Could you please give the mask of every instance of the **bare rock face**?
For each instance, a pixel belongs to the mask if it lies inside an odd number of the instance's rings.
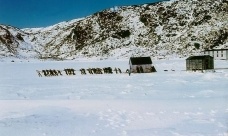
[[[20,45],[19,44],[16,39],[16,37],[15,37],[5,28],[1,26],[0,27],[0,44],[1,54],[3,55],[10,54],[8,55],[13,55],[17,53],[17,52],[16,48]]]
[[[29,50],[30,54],[37,58],[44,59],[50,58],[53,59],[74,59],[82,57],[97,57],[102,59],[109,58],[123,58],[132,56],[151,56],[156,58],[177,57],[185,57],[192,54],[198,53],[204,49],[221,48],[228,48],[228,0],[202,0],[173,0],[169,1],[149,4],[128,6],[110,8],[87,17],[57,24],[46,28],[29,28],[20,30],[16,28],[0,25],[0,41],[1,55],[5,52],[15,55],[20,56],[22,50]]]

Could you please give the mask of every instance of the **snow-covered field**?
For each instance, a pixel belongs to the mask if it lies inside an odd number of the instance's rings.
[[[158,72],[146,74],[121,74],[81,75],[79,71],[76,71],[76,75],[69,76],[39,77],[35,70],[52,69],[62,70],[65,68],[73,68],[77,70],[81,68],[97,67],[101,68],[109,66],[113,68],[117,67],[124,71],[128,68],[128,60],[84,61],[70,61],[64,62],[42,61],[31,61],[29,62],[16,60],[15,62],[6,61],[0,62],[0,136],[228,136],[228,69],[218,69],[215,73],[185,72],[185,60],[180,59],[176,60],[158,60],[153,62]],[[217,61],[215,63],[215,68],[223,68],[228,67],[228,61]]]

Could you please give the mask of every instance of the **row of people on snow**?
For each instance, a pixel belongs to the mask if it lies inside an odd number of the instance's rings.
[[[64,69],[63,71],[59,70],[52,69],[46,70],[40,70],[42,71],[36,70],[36,71],[39,77],[46,76],[62,76],[63,74],[62,73],[64,70],[65,74],[68,75],[76,75],[75,72],[75,70],[71,68],[67,69]]]
[[[110,74],[117,73],[115,74],[122,73],[121,69],[120,68],[116,68],[112,69],[111,67],[106,67],[104,68],[90,68],[86,69],[82,68],[78,70],[80,71],[82,75],[86,75],[87,73],[92,74]],[[61,76],[63,75],[62,72],[65,72],[66,75],[76,75],[75,69],[71,68],[66,68],[68,69],[60,70],[51,69],[47,70],[40,70],[42,71],[36,70],[36,71],[39,77],[46,76]],[[127,69],[126,73],[128,71]]]

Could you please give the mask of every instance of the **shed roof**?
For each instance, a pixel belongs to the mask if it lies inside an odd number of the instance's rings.
[[[200,59],[213,58],[212,56],[208,55],[204,55],[202,56],[191,56],[186,59],[187,60],[195,60]]]
[[[134,65],[139,65],[148,64],[152,64],[152,61],[150,57],[131,57],[130,60],[131,64]]]

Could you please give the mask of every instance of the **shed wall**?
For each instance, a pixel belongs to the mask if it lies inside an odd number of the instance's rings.
[[[190,58],[190,60],[186,60],[186,70],[201,70],[214,69],[214,62],[213,58],[209,57],[208,58],[202,59],[195,59],[191,60]]]
[[[204,65],[202,60],[187,60],[186,63],[187,70],[201,70],[205,67],[202,66]]]
[[[152,72],[151,69],[152,65],[150,64],[146,64],[142,65],[132,65],[130,66],[131,70],[131,73],[151,73]]]

